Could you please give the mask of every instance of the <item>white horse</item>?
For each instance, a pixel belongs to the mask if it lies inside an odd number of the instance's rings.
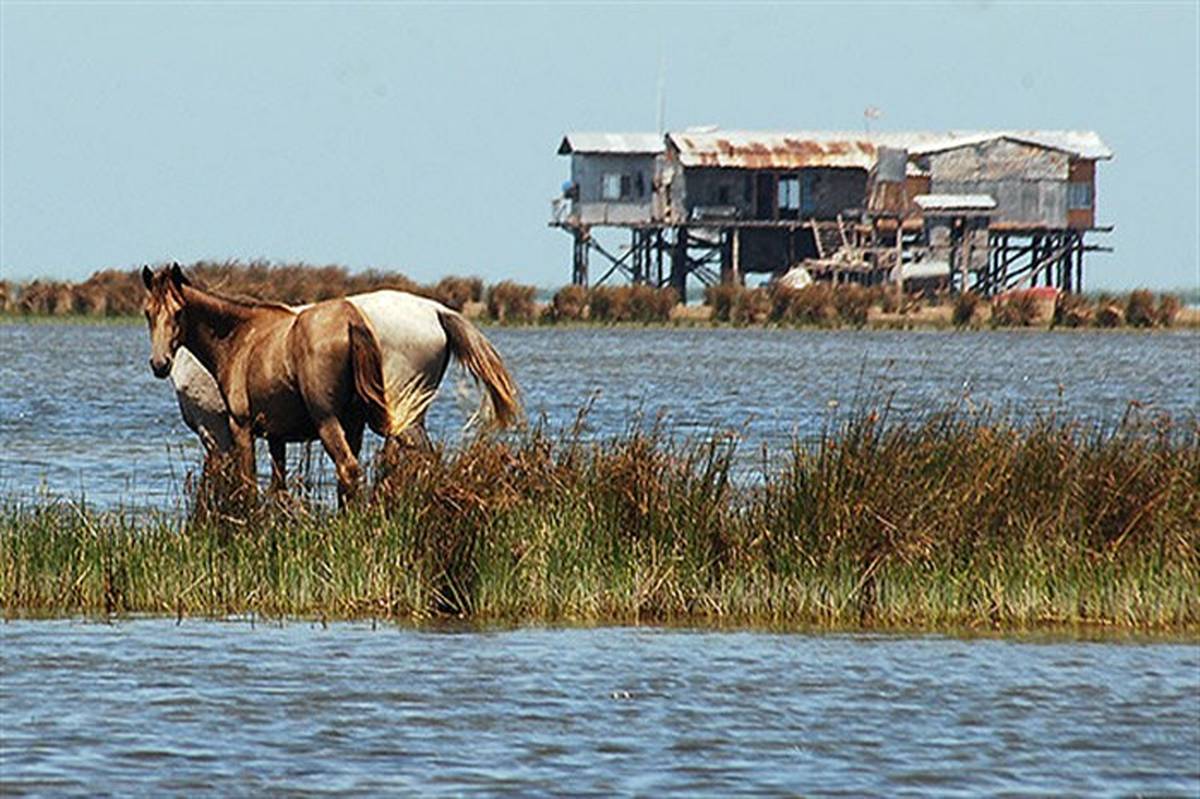
[[[368,321],[378,339],[383,356],[383,376],[386,386],[426,392],[431,399],[442,379],[451,355],[457,360],[485,387],[484,401],[499,427],[514,424],[520,413],[517,388],[497,352],[479,330],[461,314],[433,300],[397,290],[380,290],[346,297]],[[183,419],[209,453],[230,451],[233,443],[228,407],[215,378],[191,352],[181,346],[172,361],[170,375]],[[427,444],[424,407],[412,426],[421,443]],[[294,306],[297,313],[309,306]]]

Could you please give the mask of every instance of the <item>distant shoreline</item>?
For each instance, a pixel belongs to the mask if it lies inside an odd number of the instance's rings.
[[[1026,326],[993,326],[984,322],[956,326],[952,318],[952,306],[926,308],[927,313],[895,314],[878,313],[870,315],[865,323],[860,325],[845,324],[787,323],[770,322],[746,323],[713,320],[706,317],[682,317],[663,321],[613,321],[609,320],[531,321],[498,322],[485,316],[472,317],[479,326],[491,328],[528,329],[659,329],[712,330],[745,329],[856,332],[902,331],[913,332],[931,332],[982,331],[1153,333],[1200,330],[1200,307],[1183,308],[1169,327],[1070,327],[1050,321]],[[79,313],[61,315],[0,312],[0,326],[23,324],[48,325],[141,326],[145,321],[138,315],[101,316]],[[706,306],[687,306],[701,309]]]
[[[482,324],[517,326],[753,327],[787,329],[930,330],[1008,328],[1200,328],[1200,309],[1191,290],[1176,294],[1137,290],[1122,294],[1097,293],[1067,294],[1045,287],[1011,290],[994,297],[929,290],[904,292],[898,286],[816,283],[797,288],[778,284],[752,288],[731,283],[706,287],[702,304],[683,304],[671,288],[642,285],[565,286],[553,291],[508,280],[487,284],[478,276],[447,276],[432,284],[420,284],[399,273],[387,271],[352,273],[342,266],[228,262],[198,262],[185,268],[194,281],[220,293],[296,305],[384,289],[402,290],[435,299]],[[0,281],[0,322],[56,320],[123,324],[140,319],[144,288],[139,270],[110,269],[97,272],[80,283],[44,280],[16,283]]]

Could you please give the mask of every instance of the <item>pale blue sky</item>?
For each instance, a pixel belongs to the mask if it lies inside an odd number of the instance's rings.
[[[884,110],[876,129],[1071,128],[1098,130],[1117,155],[1098,169],[1098,221],[1117,225],[1108,239],[1118,252],[1089,260],[1089,287],[1196,286],[1198,278],[1198,3],[1112,4],[630,5],[626,6],[218,3],[23,4],[4,1],[0,21],[2,174],[0,276],[18,280],[41,276],[81,279],[95,269],[168,259],[255,258],[398,269],[420,280],[463,272],[553,286],[569,282],[570,239],[546,226],[553,198],[569,166],[554,150],[566,130],[653,130],[660,53],[665,53],[667,127],[712,123],[740,129],[860,129],[865,105]]]

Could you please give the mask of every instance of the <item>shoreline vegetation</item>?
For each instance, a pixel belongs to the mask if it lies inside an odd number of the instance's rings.
[[[97,512],[84,504],[44,498],[0,503],[0,597],[7,617],[129,615],[390,620],[423,623],[457,619],[473,624],[677,624],[805,629],[996,631],[1079,630],[1197,635],[1200,623],[1200,423],[1130,413],[1119,425],[1105,430],[1049,415],[1022,425],[959,406],[916,422],[891,422],[885,409],[843,417],[816,442],[793,444],[782,463],[755,477],[739,472],[736,436],[680,444],[645,424],[609,440],[585,441],[575,429],[552,435],[537,429],[503,438],[481,437],[457,449],[415,454],[373,466],[369,501],[342,514],[298,500],[261,499],[246,509],[212,483],[193,488],[188,514]]]
[[[1043,288],[1015,290],[990,300],[974,294],[922,293],[906,294],[885,286],[814,284],[805,288],[720,286],[706,288],[703,305],[681,305],[673,290],[642,285],[566,286],[549,295],[535,287],[505,280],[488,286],[478,277],[447,277],[434,284],[419,284],[396,272],[370,271],[353,274],[343,267],[230,262],[196,262],[187,270],[197,281],[219,292],[299,305],[381,288],[394,288],[429,296],[481,322],[506,325],[613,324],[697,326],[753,326],[884,329],[1095,328],[1200,328],[1200,308],[1186,307],[1178,294],[1138,290],[1123,294],[1066,294]],[[137,271],[99,270],[83,283],[38,280],[21,284],[0,281],[0,319],[132,319],[140,316],[143,289]]]

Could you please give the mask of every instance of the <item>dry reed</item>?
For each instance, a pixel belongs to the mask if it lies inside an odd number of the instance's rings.
[[[1200,434],[1195,423],[1131,420],[1105,431],[1048,417],[1022,428],[982,415],[951,410],[916,424],[888,424],[880,413],[861,414],[828,431],[818,444],[794,444],[784,467],[751,481],[737,468],[736,441],[727,437],[690,445],[674,444],[652,427],[596,443],[534,431],[512,441],[480,438],[458,451],[408,455],[381,465],[371,504],[338,516],[319,509],[258,510],[191,521],[92,512],[75,504],[40,501],[0,509],[0,593],[7,613],[127,613],[424,618],[449,615],[484,622],[687,622],[856,627],[1020,628],[1048,625],[1095,625],[1125,629],[1195,631],[1200,623]]]
[[[446,277],[431,285],[418,284],[400,273],[376,270],[353,273],[339,265],[276,264],[264,261],[200,261],[187,268],[198,282],[224,293],[299,305],[383,288],[399,289],[430,297],[458,310],[487,299],[488,317],[504,323],[567,322],[579,321],[669,323],[678,298],[672,290],[642,285],[561,288],[543,315],[535,302],[536,287],[504,281],[487,288],[479,277]],[[704,296],[714,322],[744,325],[772,324],[827,327],[867,325],[872,308],[887,314],[911,312],[919,304],[918,295],[905,295],[894,288],[817,283],[799,290],[773,286],[763,290],[734,285],[708,286]],[[955,325],[978,324],[990,318],[992,326],[1032,326],[1048,322],[1065,327],[1168,327],[1175,324],[1183,306],[1179,296],[1138,290],[1121,297],[1101,295],[1092,301],[1080,295],[1061,293],[1053,307],[1036,295],[1039,290],[1015,290],[993,301],[990,314],[974,294],[934,297],[933,303],[952,303]],[[82,283],[40,280],[19,284],[0,281],[0,313],[36,316],[132,317],[138,315],[144,291],[137,270],[101,269]]]

